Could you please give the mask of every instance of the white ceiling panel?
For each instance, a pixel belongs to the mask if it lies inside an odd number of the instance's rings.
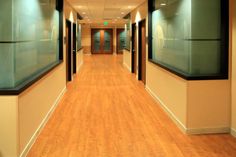
[[[146,0],[68,0],[69,2],[77,11],[83,18],[89,21],[103,20],[106,19],[120,20],[120,18],[122,18],[130,12],[139,5],[145,1]]]

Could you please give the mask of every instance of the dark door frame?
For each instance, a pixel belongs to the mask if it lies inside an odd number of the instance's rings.
[[[91,53],[94,54],[113,54],[113,29],[109,28],[92,28],[91,31]],[[101,30],[106,31],[104,30],[109,30],[111,34],[111,51],[110,53],[106,52],[102,52],[94,53],[94,47],[93,42],[94,38],[93,33],[96,31],[103,31]],[[101,40],[100,46],[103,47],[104,41]],[[103,35],[104,37],[104,34],[101,34],[100,39],[102,39],[102,38],[104,39]],[[100,49],[102,49],[101,47]]]
[[[135,73],[136,75],[136,64],[137,66],[136,59],[137,48],[135,47],[137,47],[135,42],[137,42],[136,39],[137,41],[136,32],[136,23],[133,23],[132,26],[132,44],[131,53],[132,51],[131,56],[131,69],[132,73]]]
[[[138,80],[141,80],[145,85],[146,83],[146,50],[144,50],[144,53],[143,50],[144,49],[146,49],[146,19],[144,19],[138,23]],[[143,35],[142,29],[144,26],[144,33]]]
[[[116,31],[116,53],[119,54],[123,54],[123,51],[119,51],[120,42],[119,41],[120,34],[123,30],[124,31],[126,30],[123,28],[117,28]]]
[[[77,35],[76,37],[77,32],[76,25],[77,24],[73,23],[73,73],[75,74],[77,70],[76,69],[77,65],[77,61],[76,54],[77,53],[76,50],[76,43],[77,39],[76,41]]]
[[[72,25],[70,21],[68,20],[66,20],[66,48],[67,46],[66,53],[66,78],[67,82],[72,81],[72,46],[71,39],[72,35],[71,32],[72,34],[72,29],[71,27]]]

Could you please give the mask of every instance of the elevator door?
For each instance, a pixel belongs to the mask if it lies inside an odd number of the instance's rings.
[[[113,41],[113,36],[112,32],[113,33],[112,29],[92,29],[92,53],[95,54],[109,54],[113,53],[113,45],[112,47]]]

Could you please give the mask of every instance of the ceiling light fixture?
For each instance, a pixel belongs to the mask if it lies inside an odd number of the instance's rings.
[[[166,6],[166,3],[162,3],[159,5],[163,6]]]
[[[87,14],[84,12],[82,12],[82,14]]]

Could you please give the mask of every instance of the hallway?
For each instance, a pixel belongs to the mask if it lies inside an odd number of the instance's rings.
[[[210,135],[188,136],[183,134],[170,119],[146,91],[143,84],[135,79],[122,65],[122,55],[84,55],[84,63],[79,73],[73,82],[68,84],[67,91],[50,119],[36,141],[29,153],[27,157],[168,157],[233,157],[236,153],[236,141],[231,135]]]

